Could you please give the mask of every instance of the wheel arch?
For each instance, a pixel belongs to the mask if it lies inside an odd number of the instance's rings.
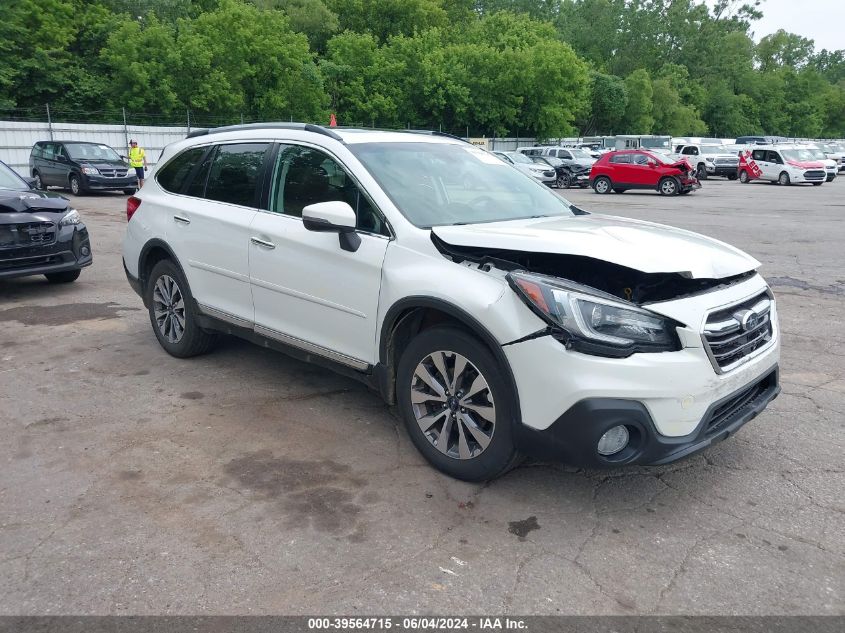
[[[379,344],[378,382],[381,393],[389,404],[396,404],[396,371],[401,350],[419,332],[434,326],[447,324],[457,326],[476,338],[487,347],[501,367],[513,394],[517,421],[521,421],[521,411],[517,386],[509,363],[500,343],[482,323],[463,309],[442,299],[425,296],[411,296],[399,300],[389,308],[381,325]]]
[[[145,290],[149,275],[156,264],[161,261],[167,259],[171,259],[184,275],[184,270],[178,258],[168,244],[159,238],[153,238],[146,242],[142,248],[139,255],[138,266],[138,278],[141,283],[142,290]]]

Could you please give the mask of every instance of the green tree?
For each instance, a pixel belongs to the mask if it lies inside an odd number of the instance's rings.
[[[653,91],[652,82],[648,72],[642,68],[632,72],[625,80],[626,91],[628,98],[624,119],[625,126],[628,133],[639,134],[650,134],[654,125],[654,119],[652,115],[653,101]]]
[[[581,134],[586,135],[597,134],[609,134],[617,131],[624,118],[628,101],[626,88],[624,80],[617,76],[605,74],[592,70],[590,82],[590,98],[579,118],[579,126]]]
[[[757,46],[757,55],[761,70],[765,71],[786,66],[794,68],[804,67],[812,58],[814,51],[814,41],[781,29],[775,33],[763,37]]]
[[[440,0],[326,0],[327,5],[339,18],[341,30],[349,30],[361,33],[371,33],[381,42],[394,35],[413,35],[415,31],[421,31],[434,27],[448,27],[448,14]]]

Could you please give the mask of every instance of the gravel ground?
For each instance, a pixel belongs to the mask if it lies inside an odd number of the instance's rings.
[[[486,486],[450,481],[423,463],[394,415],[378,397],[353,381],[237,340],[226,340],[213,354],[184,362],[165,355],[156,342],[141,303],[125,282],[119,250],[124,227],[124,196],[107,194],[74,199],[93,235],[95,262],[76,283],[57,288],[37,278],[0,282],[0,462],[0,614],[412,614],[845,614],[845,549],[843,463],[845,404],[845,177],[822,187],[790,187],[711,180],[691,196],[668,198],[645,192],[600,196],[589,190],[564,193],[588,210],[658,221],[706,233],[745,249],[759,259],[778,297],[783,331],[782,396],[735,437],[695,457],[667,467],[595,472],[531,463]]]

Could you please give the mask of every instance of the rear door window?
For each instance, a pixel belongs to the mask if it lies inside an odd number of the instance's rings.
[[[611,156],[610,161],[611,163],[620,164],[631,164],[631,158],[629,154],[618,154]]]
[[[632,163],[637,165],[646,166],[648,163],[648,157],[644,154],[640,153],[632,154]]]
[[[205,194],[206,199],[249,207],[258,207],[259,177],[262,171],[265,156],[269,148],[268,143],[239,143],[219,146],[212,162]]]
[[[174,193],[181,193],[188,177],[193,169],[202,158],[208,148],[206,147],[198,147],[186,150],[167,163],[157,175],[156,179],[161,187],[167,191]]]

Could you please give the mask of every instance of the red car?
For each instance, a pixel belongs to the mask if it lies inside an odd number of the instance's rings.
[[[596,193],[605,194],[611,191],[622,193],[629,189],[653,189],[664,195],[686,194],[701,186],[692,167],[686,160],[671,159],[661,154],[644,150],[621,150],[605,154],[593,164],[590,175],[590,183]]]

